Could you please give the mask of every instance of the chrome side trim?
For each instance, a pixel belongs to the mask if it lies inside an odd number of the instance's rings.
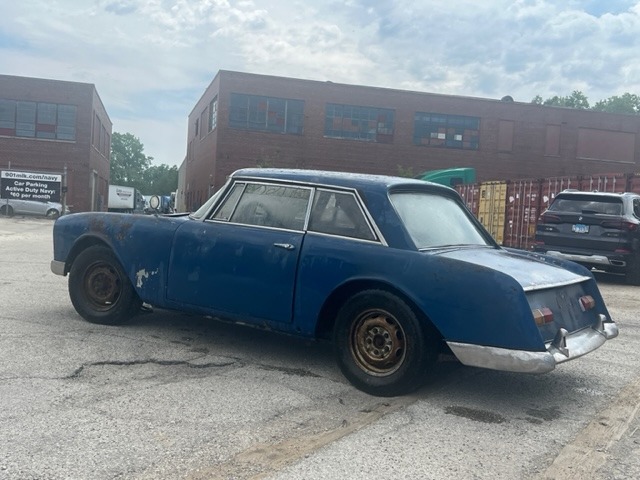
[[[52,260],[50,266],[51,270],[54,274],[64,276],[65,274],[65,262],[60,261]]]
[[[465,365],[504,371],[524,373],[546,373],[554,369],[556,365],[577,358],[597,349],[608,340],[614,338],[618,335],[618,327],[613,321],[605,321],[601,318],[596,326],[583,329],[569,334],[561,331],[554,341],[546,343],[546,350],[541,352],[507,349],[495,347],[456,342],[446,342],[461,363]]]

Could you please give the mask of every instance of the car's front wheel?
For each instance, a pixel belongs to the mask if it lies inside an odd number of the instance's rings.
[[[343,306],[339,312],[334,330],[334,344],[338,363],[345,377],[359,389],[373,395],[382,396],[392,396],[406,394],[421,386],[425,377],[437,359],[437,340],[432,329],[424,322],[419,319],[415,313],[403,300],[388,292],[381,290],[365,290],[351,297]]]
[[[86,249],[79,254],[71,266],[69,280],[69,292],[72,303],[79,314],[86,320],[92,323],[111,325],[122,324],[132,318],[140,309],[142,303],[112,250],[99,244]]]

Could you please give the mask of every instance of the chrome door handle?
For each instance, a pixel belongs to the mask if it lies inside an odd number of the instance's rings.
[[[286,250],[291,250],[295,249],[295,246],[291,244],[287,243],[274,243],[274,246],[280,248],[282,248]]]

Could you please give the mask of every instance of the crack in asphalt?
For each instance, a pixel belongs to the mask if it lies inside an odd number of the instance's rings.
[[[61,379],[70,379],[79,378],[86,368],[101,366],[120,366],[125,367],[152,364],[163,366],[178,366],[182,365],[193,369],[220,368],[236,365],[245,366],[250,365],[263,370],[270,371],[277,371],[289,375],[303,377],[322,378],[322,376],[306,369],[300,368],[282,367],[257,363],[253,364],[248,364],[236,358],[226,362],[218,362],[196,363],[203,356],[189,360],[171,360],[147,359],[124,361],[110,360],[85,363],[80,366],[69,375]]]
[[[98,366],[132,366],[152,364],[163,366],[177,366],[182,365],[196,369],[202,369],[216,367],[225,367],[240,363],[238,360],[234,360],[227,362],[222,362],[194,363],[197,359],[187,360],[170,360],[148,359],[142,360],[120,361],[115,360],[92,362],[83,364],[72,373],[63,379],[72,379],[80,377],[84,370],[87,368]]]
[[[306,369],[300,368],[282,367],[270,365],[260,364],[255,364],[255,366],[263,370],[272,371],[276,371],[284,373],[288,375],[303,377],[322,378],[322,376],[311,371]]]

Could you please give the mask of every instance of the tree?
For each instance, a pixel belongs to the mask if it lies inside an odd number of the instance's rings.
[[[112,138],[110,168],[110,183],[116,185],[123,185],[135,187],[140,190],[144,190],[144,173],[150,166],[153,158],[144,154],[144,147],[138,138],[130,133],[122,134],[114,131]]]
[[[640,114],[640,97],[636,94],[625,93],[620,96],[612,96],[607,99],[599,101],[593,106],[593,110],[612,113],[631,114]]]
[[[579,109],[590,109],[587,97],[580,91],[574,90],[571,95],[566,97],[556,96],[549,98],[543,101],[541,96],[538,95],[532,99],[532,103],[539,105],[565,107]]]
[[[143,172],[144,186],[140,189],[143,194],[148,195],[156,194],[167,195],[176,190],[178,183],[178,170],[176,166],[169,166],[165,164],[162,164],[158,166],[151,166]]]
[[[619,96],[615,95],[603,100],[598,101],[594,106],[590,108],[592,110],[611,113],[628,114],[640,114],[640,96],[629,93],[625,93]],[[556,96],[543,100],[541,96],[537,95],[532,99],[531,103],[538,105],[558,106],[581,109],[589,109],[589,105],[587,98],[579,91],[574,91],[569,97],[562,97]]]

